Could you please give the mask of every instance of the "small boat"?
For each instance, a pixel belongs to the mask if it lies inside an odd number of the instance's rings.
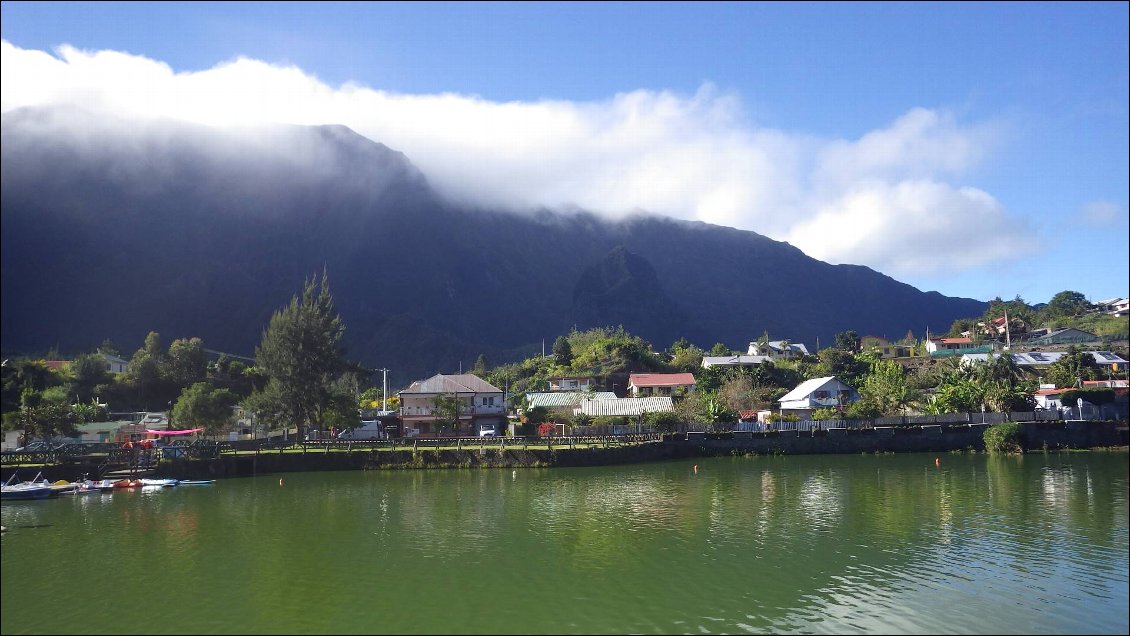
[[[113,482],[113,487],[121,489],[122,488],[138,488],[143,485],[140,480],[135,480],[124,479]]]
[[[169,487],[178,485],[178,480],[174,479],[167,479],[141,478],[140,482],[142,486],[163,487]]]
[[[95,483],[96,488],[101,491],[109,491],[115,489],[115,484],[114,480],[108,479],[103,479]]]
[[[5,484],[0,487],[0,499],[7,500],[18,500],[41,499],[47,498],[51,496],[53,491],[51,485],[44,481],[41,481],[41,474],[34,480],[30,482],[15,482],[16,474],[13,474]]]
[[[210,485],[214,484],[215,480],[180,480],[177,485],[187,486],[191,486]]]

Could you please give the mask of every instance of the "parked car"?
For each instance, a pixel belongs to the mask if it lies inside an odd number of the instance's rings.
[[[41,452],[53,450],[57,450],[64,445],[59,445],[51,444],[45,441],[33,441],[25,446],[14,449],[17,452]]]
[[[479,429],[479,437],[496,437],[496,428],[489,426],[485,426]]]

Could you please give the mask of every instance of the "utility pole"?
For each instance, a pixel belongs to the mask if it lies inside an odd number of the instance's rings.
[[[389,370],[387,368],[375,369],[382,372],[383,372],[382,404],[382,414],[387,412],[387,397],[388,389],[387,374]]]
[[[1010,327],[1008,318],[1007,313],[1007,309],[1004,312],[1004,318],[1006,330],[1006,350],[1010,350],[1011,346],[1010,335]]]

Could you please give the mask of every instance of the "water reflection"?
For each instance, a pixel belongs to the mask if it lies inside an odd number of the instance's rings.
[[[684,462],[596,469],[446,470],[285,475],[224,481],[211,488],[116,493],[3,506],[3,570],[5,595],[2,632],[397,633],[736,633],[981,633],[1060,632],[1127,632],[1127,459],[1125,455],[1052,455],[1017,458],[974,455],[924,456],[753,457]],[[162,622],[112,611],[73,591],[107,585],[108,573],[138,589],[189,589],[207,613],[177,603],[162,609]],[[60,607],[48,613],[32,609],[45,593]]]

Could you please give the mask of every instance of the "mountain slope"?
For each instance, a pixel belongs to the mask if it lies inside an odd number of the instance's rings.
[[[341,127],[277,127],[234,131],[167,122],[138,123],[112,120],[75,110],[24,110],[4,114],[2,125],[2,340],[5,351],[86,350],[109,338],[130,352],[150,330],[159,331],[166,343],[176,337],[201,336],[210,348],[251,354],[272,312],[300,290],[303,279],[327,268],[332,290],[346,324],[349,353],[367,365],[389,367],[397,385],[439,371],[451,372],[484,352],[492,363],[531,353],[571,328],[616,323],[662,347],[681,336],[706,346],[718,341],[740,349],[763,333],[796,341],[830,343],[835,333],[846,330],[893,337],[947,328],[955,318],[982,313],[985,303],[922,292],[865,267],[831,265],[809,258],[792,246],[746,231],[648,216],[610,222],[585,213],[563,215],[541,210],[521,215],[469,208],[442,200],[405,156]]]

